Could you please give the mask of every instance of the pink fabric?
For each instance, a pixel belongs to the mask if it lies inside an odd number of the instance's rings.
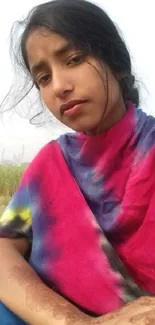
[[[39,275],[51,288],[55,287],[57,291],[86,311],[98,314],[104,314],[116,310],[128,301],[128,293],[133,300],[137,296],[130,292],[133,284],[132,279],[139,288],[147,291],[151,294],[155,295],[155,251],[154,247],[155,233],[155,179],[154,175],[155,161],[155,120],[133,106],[129,105],[127,112],[123,119],[107,132],[98,136],[90,137],[80,134],[65,135],[45,146],[39,153],[30,165],[25,173],[18,189],[0,220],[0,237],[14,237],[25,236],[32,241],[32,250],[29,262]],[[114,253],[108,245],[107,239],[112,244],[121,260],[131,275],[131,286],[126,285],[118,269],[112,266],[114,259]]]

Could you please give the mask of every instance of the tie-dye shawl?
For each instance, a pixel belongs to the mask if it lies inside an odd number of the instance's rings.
[[[43,148],[28,167],[14,196],[0,219],[0,237],[16,237],[25,236],[33,243],[29,262],[46,284],[89,313],[102,314],[115,310],[125,303],[142,295],[155,294],[155,176],[155,119],[148,116],[139,109],[130,104],[123,119],[106,132],[96,136],[88,136],[76,133],[63,135],[56,141],[52,141]]]

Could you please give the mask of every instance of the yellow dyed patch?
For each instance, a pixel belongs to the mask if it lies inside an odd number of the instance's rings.
[[[26,208],[22,210],[20,214],[20,218],[28,225],[31,225],[32,223],[32,214],[30,208]]]
[[[7,224],[14,220],[17,216],[22,220],[25,224],[30,225],[32,224],[32,216],[30,208],[27,207],[23,208],[24,207],[20,208],[15,209],[15,210],[10,208],[6,209],[0,218],[0,224]]]

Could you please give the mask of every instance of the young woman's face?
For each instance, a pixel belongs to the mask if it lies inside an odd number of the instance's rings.
[[[39,88],[42,99],[48,108],[59,121],[76,131],[80,132],[84,132],[88,134],[96,134],[109,127],[109,117],[114,118],[117,114],[117,110],[122,108],[123,102],[120,91],[119,85],[109,68],[102,64],[94,58],[89,56],[85,57],[81,51],[71,47],[68,41],[59,35],[45,30],[35,30],[29,36],[26,44],[26,48],[29,66],[31,74],[36,84]]]

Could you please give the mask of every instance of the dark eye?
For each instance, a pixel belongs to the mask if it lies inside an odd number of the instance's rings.
[[[48,82],[49,82],[51,78],[50,74],[45,74],[47,75],[44,75],[38,78],[37,82],[38,86],[46,86]]]
[[[75,56],[70,58],[68,61],[67,65],[75,65],[80,64],[83,60],[83,56],[81,55],[77,55]]]

